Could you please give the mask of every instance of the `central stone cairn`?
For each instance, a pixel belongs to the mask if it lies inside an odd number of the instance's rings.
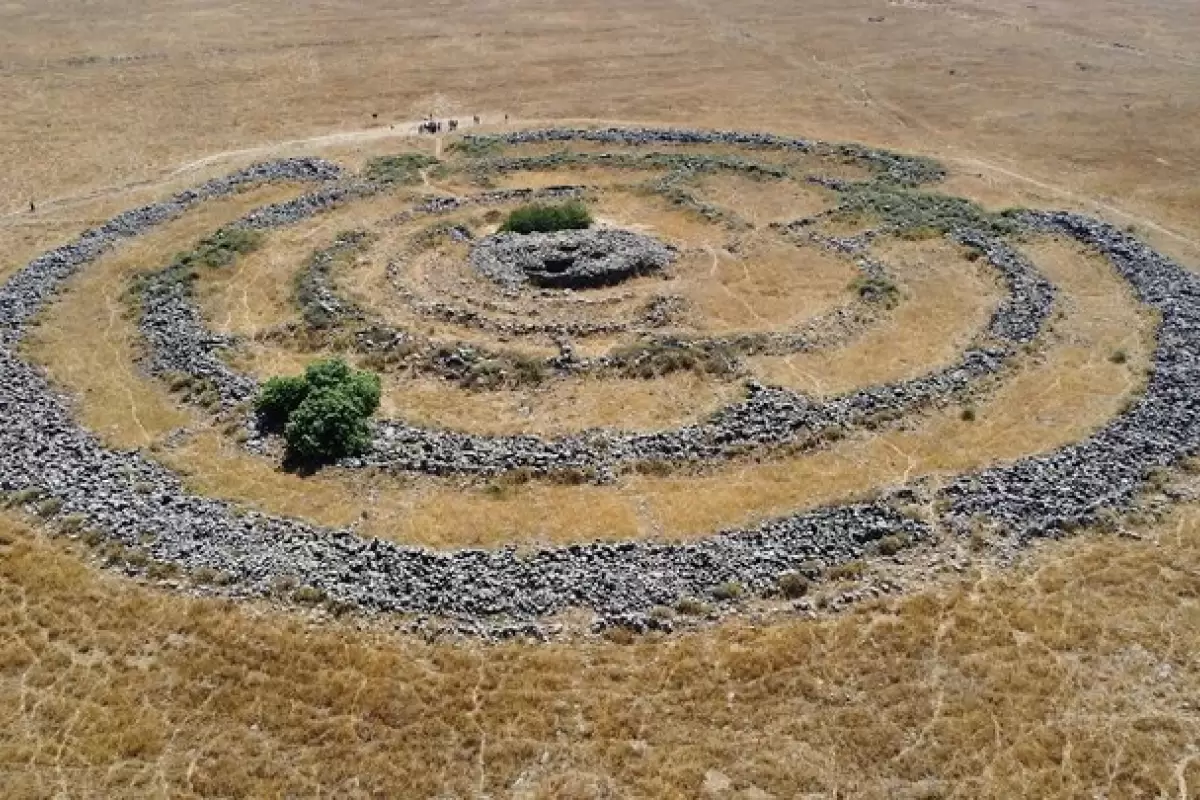
[[[660,272],[675,259],[676,252],[674,248],[654,238],[625,230],[601,228],[524,234],[503,232],[486,237],[476,243],[470,253],[470,264],[478,272],[506,288],[515,290],[525,285],[554,289],[588,289],[614,285],[630,278]]]

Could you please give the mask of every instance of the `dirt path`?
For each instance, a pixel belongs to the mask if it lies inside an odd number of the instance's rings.
[[[1193,248],[1200,249],[1200,242],[1176,231],[1166,227],[1150,219],[1092,197],[1075,193],[1062,187],[1039,180],[1030,176],[982,159],[971,157],[943,157],[944,161],[972,167],[1002,175],[1031,185],[1054,194],[1064,199],[1094,207],[1176,240]]]
[[[423,120],[408,120],[371,128],[277,141],[249,147],[214,152],[200,158],[185,162],[158,177],[127,182],[97,189],[84,193],[43,200],[38,203],[38,209],[61,209],[107,197],[113,197],[136,190],[166,184],[184,175],[227,160],[267,158],[285,149],[307,147],[319,148],[413,137],[419,135],[418,127]],[[19,210],[0,215],[0,220],[24,219],[30,216],[27,211]],[[435,137],[435,155],[440,158],[442,150],[442,136]],[[481,121],[481,127],[495,123],[485,116]],[[474,127],[470,121],[462,121],[459,129]],[[509,125],[529,124],[525,121],[512,120]]]
[[[432,191],[440,193],[444,195],[451,196],[455,194],[452,190],[445,187],[435,182],[429,177],[429,173],[434,167],[424,167],[419,172],[423,186]]]

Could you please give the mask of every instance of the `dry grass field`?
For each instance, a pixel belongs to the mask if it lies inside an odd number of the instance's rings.
[[[973,565],[914,594],[827,618],[762,626],[733,623],[700,633],[631,643],[524,645],[431,644],[379,630],[361,630],[223,602],[183,599],[90,569],[73,554],[7,518],[0,529],[0,720],[0,780],[6,797],[379,796],[574,798],[611,797],[1195,797],[1200,785],[1200,668],[1200,520],[1191,508],[1149,530],[1141,541],[1096,538],[1047,545],[1016,571]]]
[[[9,512],[0,513],[0,797],[31,797],[1006,798],[1200,798],[1200,502],[1186,501],[1160,519],[1131,522],[1126,537],[1090,532],[1029,548],[1014,563],[958,542],[936,542],[894,565],[906,592],[826,615],[748,613],[674,636],[570,636],[549,643],[422,640],[385,619],[339,618],[270,605],[196,598],[96,567],[94,555]],[[951,170],[941,189],[997,209],[1015,205],[1085,210],[1132,229],[1157,248],[1200,270],[1200,17],[1191,0],[691,0],[443,3],[93,0],[0,0],[0,277],[115,213],[267,156],[320,154],[356,167],[374,155],[410,148],[413,119],[480,114],[487,130],[562,120],[762,129],[935,156]],[[264,510],[427,547],[530,545],[639,537],[685,539],[925,476],[932,480],[1076,441],[1108,421],[1144,384],[1155,322],[1101,258],[1071,243],[1035,238],[1022,249],[1061,290],[1061,306],[1044,341],[969,406],[938,409],[815,450],[706,468],[698,474],[625,475],[612,485],[511,484],[327,470],[304,478],[238,448],[214,422],[138,370],[136,329],[125,294],[131,278],[253,207],[303,191],[277,185],[209,203],[106,256],[79,276],[42,317],[25,349],[75,401],[78,418],[111,445],[137,448],[180,472],[192,489]],[[757,376],[819,396],[919,374],[954,358],[1001,298],[994,276],[941,241],[882,241],[873,252],[893,269],[902,299],[872,330],[831,350],[750,360]],[[384,411],[467,431],[565,433],[594,425],[656,428],[693,420],[738,396],[739,384],[684,373],[654,382],[570,380],[529,391],[470,393],[444,381],[387,377]],[[694,243],[678,275],[708,331],[737,331],[793,324],[845,300],[850,273],[842,263],[752,240],[750,261],[725,254],[726,236],[650,199],[613,190],[597,206],[601,218]],[[382,198],[270,234],[270,246],[198,284],[200,304],[217,329],[251,334],[295,319],[290,279],[302,259],[341,230],[385,220],[396,205]],[[697,194],[761,224],[822,209],[818,192],[724,175],[705,179]],[[596,169],[517,173],[496,185],[615,184],[652,174]],[[255,343],[245,364],[263,374],[301,368],[304,356]],[[382,264],[370,260],[344,277],[376,286]],[[413,191],[462,188],[454,179]]]

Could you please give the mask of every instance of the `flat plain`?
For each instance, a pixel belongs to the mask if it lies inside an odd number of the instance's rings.
[[[625,797],[1200,797],[1200,504],[1186,499],[1161,514],[999,555],[974,542],[944,542],[886,566],[903,591],[842,609],[780,615],[757,608],[674,635],[565,637],[551,642],[426,641],[377,618],[344,618],[267,603],[196,598],[99,568],[95,551],[62,540],[14,511],[0,514],[0,790],[5,797],[218,796]],[[1189,0],[877,0],[576,2],[397,3],[17,0],[0,7],[0,276],[118,212],[264,157],[317,154],[358,166],[371,156],[408,148],[416,119],[481,115],[484,131],[548,124],[652,124],[767,131],[884,147],[938,158],[950,171],[941,189],[996,209],[1014,205],[1085,210],[1130,230],[1190,268],[1200,268],[1200,17]],[[849,499],[916,476],[942,476],[1050,449],[1092,433],[1143,387],[1154,321],[1094,253],[1052,238],[1029,243],[1026,253],[1067,297],[1046,344],[973,405],[970,422],[956,406],[768,462],[731,462],[696,475],[633,474],[614,485],[466,485],[445,479],[327,473],[301,478],[245,453],[136,366],[136,329],[122,298],[130,279],[224,222],[291,191],[277,186],[210,204],[94,264],[45,314],[25,350],[74,401],[78,418],[110,445],[139,448],[181,473],[191,488],[254,508],[429,547],[537,545],[635,537],[689,539],[793,509]],[[997,288],[945,243],[883,242],[878,253],[894,266],[904,300],[869,333],[833,350],[755,360],[760,375],[817,396],[907,376],[950,360],[997,302]],[[421,420],[471,431],[563,433],[596,424],[677,425],[728,401],[729,385],[687,374],[645,383],[575,381],[544,392],[475,394],[430,379],[388,383],[384,402]],[[287,272],[331,222],[293,228],[200,293],[214,327],[248,333],[288,319]],[[750,327],[756,309],[786,323],[790,308],[831,303],[844,281],[814,265],[810,291],[796,293],[768,252],[753,277],[713,255],[713,282],[697,282],[693,304],[716,329]],[[776,196],[725,176],[702,189],[764,223],[812,197]],[[300,364],[295,354],[265,346],[249,355],[263,374]],[[647,218],[644,208],[614,203],[605,213]],[[1180,497],[1196,496],[1193,477],[1181,474]],[[552,186],[564,174],[520,175]],[[193,432],[183,442],[164,444],[183,425]]]

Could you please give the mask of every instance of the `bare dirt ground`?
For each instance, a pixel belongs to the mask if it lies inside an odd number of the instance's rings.
[[[751,616],[676,638],[529,644],[428,643],[365,625],[310,619],[291,611],[186,598],[95,569],[86,556],[8,516],[0,518],[0,794],[7,797],[214,796],[666,797],[1200,797],[1200,511],[1189,503],[1130,539],[1088,534],[1036,548],[1011,570],[965,560],[907,595],[827,618],[758,623]],[[1200,18],[1190,0],[821,0],[687,0],[479,3],[256,3],[10,0],[0,10],[0,275],[111,214],[261,157],[318,152],[353,164],[390,149],[425,114],[483,117],[485,126],[591,120],[758,129],[879,145],[938,157],[952,169],[943,189],[995,208],[1018,205],[1084,209],[1125,225],[1193,268],[1200,267]],[[78,400],[80,417],[111,443],[153,448],[197,489],[262,508],[429,546],[553,542],[636,536],[689,537],[784,510],[851,496],[906,477],[959,470],[1072,442],[1101,424],[1142,384],[1152,323],[1103,263],[1053,240],[1030,243],[1028,253],[1063,289],[1066,303],[1048,347],[976,404],[974,422],[950,408],[810,454],[690,476],[637,476],[612,487],[526,485],[491,491],[448,482],[330,474],[304,480],[246,455],[133,367],[133,332],[120,298],[129,277],[280,189],[210,205],[96,264],[49,313],[29,349]],[[994,288],[925,250],[905,258],[909,314],[831,364],[814,359],[769,364],[777,377],[818,393],[908,373],[947,358],[994,300]],[[567,393],[536,408],[458,404],[410,386],[402,402],[471,425],[518,426],[523,412],[549,427],[578,425],[628,404],[651,423],[718,399],[702,386],[679,385],[638,401]],[[208,298],[232,326],[279,322],[280,286],[249,283],[240,299],[233,282]],[[769,221],[784,198],[755,195],[731,178],[705,188]],[[183,424],[197,432],[173,449],[155,444]],[[739,306],[712,303],[740,326]],[[918,332],[888,348],[888,332]]]

